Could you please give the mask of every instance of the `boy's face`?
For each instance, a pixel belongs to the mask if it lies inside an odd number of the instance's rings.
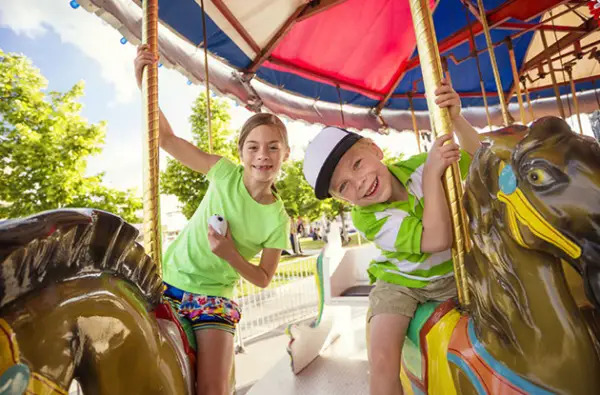
[[[346,152],[340,160],[335,169],[331,180],[329,192],[333,197],[347,201],[353,205],[364,206],[388,201],[392,193],[392,176],[386,166],[382,163],[383,153],[378,146],[368,140],[361,140]]]

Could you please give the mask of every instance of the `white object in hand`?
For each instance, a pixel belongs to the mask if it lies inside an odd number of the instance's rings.
[[[223,236],[225,236],[227,232],[228,225],[226,220],[221,216],[217,214],[215,214],[209,218],[208,223],[216,232]]]

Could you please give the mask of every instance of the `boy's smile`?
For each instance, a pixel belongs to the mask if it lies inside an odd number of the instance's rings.
[[[336,166],[332,176],[329,191],[331,195],[349,202],[354,205],[366,206],[391,200],[393,191],[393,177],[385,165],[381,161],[383,153],[377,146],[368,140],[362,140],[356,144],[345,153]]]

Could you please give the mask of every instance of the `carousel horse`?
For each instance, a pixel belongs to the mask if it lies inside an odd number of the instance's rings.
[[[96,210],[56,210],[21,219],[0,222],[0,394],[66,394],[73,378],[79,382],[85,394],[178,394],[193,393],[193,361],[195,354],[170,309],[161,303],[162,282],[156,267],[135,241],[138,231],[115,215]]]
[[[468,215],[472,247],[464,259],[470,302],[459,311],[452,300],[442,303],[429,302],[419,307],[410,325],[403,350],[401,380],[406,394],[552,394],[600,394],[600,349],[598,345],[598,314],[600,307],[600,147],[596,141],[573,133],[562,119],[548,117],[536,121],[531,127],[513,126],[491,134],[473,159],[465,186],[464,204]],[[580,309],[571,294],[564,274],[563,261],[581,274],[589,304]]]

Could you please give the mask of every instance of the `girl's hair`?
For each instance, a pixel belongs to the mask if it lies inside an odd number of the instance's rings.
[[[285,147],[289,149],[287,129],[281,120],[275,115],[267,113],[257,113],[250,117],[244,124],[241,129],[238,140],[238,150],[241,156],[243,145],[251,131],[257,127],[263,125],[273,126],[278,130],[281,136],[281,139]]]
[[[278,131],[281,137],[282,142],[288,150],[289,146],[287,130],[282,121],[275,115],[267,113],[256,113],[247,120],[242,127],[238,139],[238,151],[241,158],[244,143],[252,130],[259,126],[264,125],[275,127]],[[277,189],[273,183],[271,186],[273,192],[277,193]]]

